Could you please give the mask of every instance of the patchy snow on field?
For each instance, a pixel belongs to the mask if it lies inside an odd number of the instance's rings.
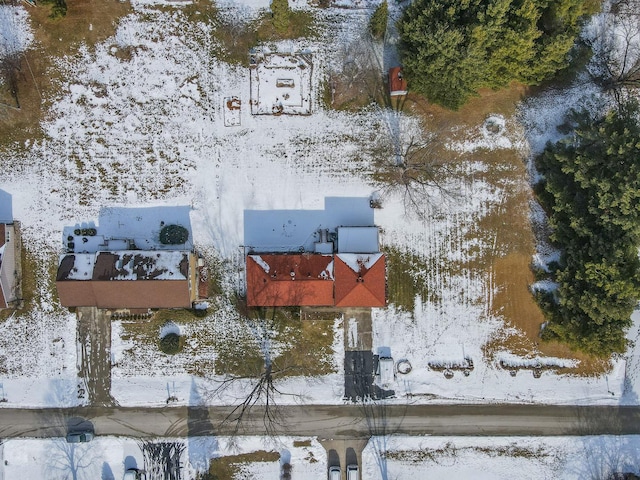
[[[152,464],[143,452],[145,445],[159,442],[154,439],[135,439],[123,437],[98,437],[88,443],[70,444],[63,438],[39,439],[9,439],[0,446],[0,476],[5,480],[39,479],[60,480],[71,478],[113,480],[122,478],[127,469],[137,468],[149,472],[160,465],[157,461]],[[195,479],[196,473],[206,473],[211,459],[232,456],[236,465],[234,479],[256,479],[280,478],[280,474],[287,469],[286,464],[290,465],[294,478],[321,478],[325,475],[326,463],[326,453],[317,440],[293,437],[281,437],[277,441],[256,437],[247,436],[238,438],[220,437],[194,437],[187,439],[162,439],[162,443],[173,443],[181,454],[181,478],[188,480]],[[250,454],[261,451],[268,452],[271,456],[263,461],[255,461],[255,456]]]
[[[418,437],[393,436],[371,438],[363,453],[363,478],[372,479],[436,478],[474,479],[515,478],[537,480],[574,480],[607,478],[612,472],[640,472],[639,454],[640,450],[640,436],[558,437],[537,438],[533,437],[488,437],[482,438],[464,437]]]
[[[419,122],[404,115],[372,109],[354,113],[325,110],[319,98],[326,69],[339,63],[342,52],[331,45],[358,40],[367,19],[366,11],[330,10],[322,14],[333,22],[325,40],[291,41],[276,45],[286,51],[311,51],[314,65],[311,76],[310,116],[251,116],[249,105],[251,94],[248,70],[217,61],[212,55],[211,25],[189,22],[178,7],[158,9],[143,1],[135,3],[135,12],[122,19],[113,38],[58,61],[66,79],[59,86],[60,95],[49,102],[44,139],[2,152],[6,168],[0,174],[0,186],[13,194],[15,217],[23,222],[23,241],[40,263],[37,307],[30,313],[5,321],[0,338],[6,405],[72,404],[76,379],[75,318],[57,307],[47,266],[59,253],[62,226],[97,218],[103,206],[190,205],[195,244],[229,263],[222,284],[242,291],[243,214],[246,209],[322,209],[327,196],[367,197],[382,187],[371,179],[374,146],[383,139],[402,146],[419,133]],[[490,400],[562,403],[617,403],[623,393],[624,360],[616,360],[608,377],[588,378],[568,377],[545,371],[536,379],[524,368],[513,377],[495,361],[486,362],[483,347],[503,325],[503,319],[490,310],[490,302],[497,289],[483,269],[466,266],[490,252],[499,254],[493,238],[477,236],[478,224],[499,209],[504,199],[522,185],[490,180],[490,167],[472,156],[475,150],[516,148],[538,153],[546,141],[557,139],[567,111],[579,104],[599,109],[601,101],[594,86],[586,80],[566,90],[549,92],[524,103],[517,118],[508,119],[493,114],[454,149],[467,153],[441,188],[432,188],[418,215],[404,204],[401,190],[385,193],[374,220],[382,227],[381,243],[428,258],[424,276],[431,298],[417,298],[413,316],[391,306],[373,311],[373,348],[390,347],[394,359],[408,359],[414,370],[395,379],[396,400],[477,402]],[[203,321],[179,325],[188,340],[186,352],[170,357],[160,354],[154,341],[139,344],[120,319],[112,324],[112,385],[114,397],[123,405],[177,403],[237,401],[247,386],[241,384],[224,395],[210,396],[217,352],[208,337],[240,339],[252,334],[237,321],[238,314],[230,303],[221,301]],[[340,403],[344,392],[341,373],[345,336],[344,325],[337,330],[334,344],[336,373],[321,377],[285,379],[281,390],[296,393],[296,402]],[[457,370],[450,379],[428,365],[463,362],[467,356],[475,361],[468,376]],[[228,14],[254,15],[260,2],[227,2]],[[228,98],[240,99],[236,122],[224,121]],[[50,401],[47,388],[64,392]],[[51,385],[37,391],[28,385]]]

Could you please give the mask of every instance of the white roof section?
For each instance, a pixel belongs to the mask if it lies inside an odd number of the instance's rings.
[[[315,243],[320,241],[319,229],[324,229],[335,233],[338,227],[345,225],[352,226],[367,226],[372,227],[374,223],[374,211],[370,206],[368,197],[326,197],[324,210],[244,210],[244,244],[248,250],[256,252],[315,252]]]
[[[74,244],[73,252],[88,253],[100,251],[117,251],[133,249],[144,250],[174,250],[191,249],[193,245],[193,237],[189,214],[191,209],[189,206],[161,206],[157,207],[106,207],[101,209],[97,226],[93,221],[63,228],[63,243],[66,247],[70,242]],[[160,230],[167,225],[180,225],[188,231],[189,235],[187,243],[176,245],[165,245],[160,242]],[[75,230],[90,228],[96,229],[96,235],[76,234]]]
[[[340,227],[338,230],[338,253],[375,253],[379,252],[378,227]]]
[[[70,280],[90,280],[92,279],[96,258],[95,252],[90,254],[75,254],[75,260],[67,278]],[[60,255],[59,264],[60,265],[62,261],[67,255]]]
[[[342,254],[338,254],[337,257],[341,260],[355,272],[359,273],[363,267],[368,270],[384,255],[381,253],[365,254],[345,253]]]
[[[12,195],[5,191],[0,189],[0,224],[9,224],[13,223],[12,204]]]

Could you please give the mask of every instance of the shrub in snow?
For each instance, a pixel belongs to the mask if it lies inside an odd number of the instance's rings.
[[[169,355],[174,355],[181,351],[183,346],[183,337],[175,333],[169,333],[159,339],[159,347],[162,352]]]
[[[186,243],[189,237],[189,233],[187,229],[179,225],[167,225],[162,228],[160,235],[160,243],[167,245],[177,245]]]
[[[174,355],[182,350],[184,343],[184,337],[181,333],[180,327],[172,322],[166,322],[160,330],[159,347],[162,352],[169,355]]]

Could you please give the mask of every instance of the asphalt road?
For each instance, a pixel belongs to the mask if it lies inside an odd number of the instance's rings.
[[[282,420],[275,428],[281,434],[301,436],[316,436],[322,439],[365,438],[375,434],[437,435],[468,436],[512,435],[535,436],[620,434],[640,434],[640,407],[592,407],[525,405],[424,405],[386,406],[379,404],[366,407],[356,405],[334,406],[282,406],[280,412]],[[49,437],[64,436],[68,429],[81,422],[90,422],[97,435],[110,435],[136,437],[178,437],[208,435],[227,435],[233,433],[234,424],[223,422],[230,411],[230,407],[193,408],[181,407],[145,408],[119,407],[115,406],[62,409],[22,409],[0,408],[0,438],[17,437]],[[266,435],[262,409],[254,408],[238,433],[242,435]]]

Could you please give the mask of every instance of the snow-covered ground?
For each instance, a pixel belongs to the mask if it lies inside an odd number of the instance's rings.
[[[277,46],[284,51],[312,51],[310,116],[251,116],[249,71],[223,63],[211,57],[210,25],[188,22],[178,4],[157,10],[164,0],[135,0],[133,13],[122,19],[113,38],[57,62],[64,74],[59,96],[49,101],[43,139],[1,149],[0,187],[13,194],[14,216],[22,222],[23,242],[36,261],[36,269],[27,273],[37,279],[34,306],[29,312],[9,318],[0,326],[0,406],[66,406],[78,404],[76,318],[60,307],[53,293],[51,267],[61,249],[62,227],[97,218],[103,206],[189,205],[195,244],[230,265],[222,282],[226,289],[241,288],[240,259],[244,210],[287,209],[322,210],[326,196],[368,196],[381,188],[369,176],[372,169],[372,144],[395,133],[400,145],[421,134],[416,119],[371,109],[356,113],[325,110],[320,102],[322,81],[329,68],[340,64],[340,50],[332,47],[359,40],[373,5],[357,0],[355,10],[337,9],[318,14],[332,21],[324,39],[284,42]],[[421,217],[406,211],[399,194],[387,194],[374,219],[382,229],[382,243],[429,259],[429,268],[420,274],[432,296],[418,299],[412,315],[392,305],[373,311],[373,351],[385,346],[396,359],[408,359],[412,372],[398,375],[392,386],[400,403],[410,395],[413,402],[519,402],[579,404],[639,404],[640,356],[637,352],[640,312],[628,337],[634,342],[627,357],[614,359],[609,374],[585,378],[543,370],[539,379],[531,375],[536,366],[570,367],[573,359],[517,356],[507,351],[498,352],[487,362],[482,347],[504,327],[504,319],[487,305],[497,289],[482,271],[464,267],[464,263],[497,248],[490,240],[470,235],[520,184],[488,181],[489,166],[473,156],[479,150],[519,149],[525,157],[560,137],[557,127],[565,122],[565,113],[579,105],[596,111],[608,102],[586,76],[571,86],[524,101],[513,118],[492,115],[448,147],[466,154],[444,186],[453,196],[434,189]],[[593,478],[606,461],[636,468],[640,443],[636,437],[517,439],[390,438],[372,440],[362,459],[367,478],[447,477],[463,478]],[[213,343],[198,340],[208,335],[238,338],[251,334],[230,301],[221,298],[206,318],[178,326],[198,355],[169,357],[127,335],[121,321],[114,321],[112,335],[112,395],[122,405],[162,405],[172,396],[177,404],[228,403],[240,399],[247,385],[240,382],[224,395],[208,396],[216,371],[202,377],[190,374],[190,362],[212,363],[218,354]],[[64,441],[11,440],[4,443],[4,478],[65,478]],[[345,318],[334,321],[333,358],[334,373],[310,378],[292,377],[278,383],[282,391],[298,394],[295,401],[328,404],[342,403]],[[141,461],[139,444],[129,439],[97,438],[87,449],[85,478],[121,478],[128,457]],[[295,447],[289,438],[293,469],[307,478],[320,478],[327,472],[324,451],[314,440],[309,447]],[[189,468],[204,469],[209,458],[230,453],[221,439],[188,439]],[[268,1],[222,1],[227,15],[252,16]],[[32,41],[24,9],[11,17],[19,48]],[[276,477],[280,463],[247,465],[241,478]],[[428,364],[459,364],[472,357],[475,368],[466,376],[459,370],[449,379]],[[225,126],[226,101],[238,97],[242,109]],[[235,452],[259,449],[260,439],[242,439]],[[514,377],[498,363],[521,368]],[[275,350],[286,348],[286,339],[280,338]],[[387,451],[384,463],[375,453]]]
[[[378,479],[430,478],[439,479],[450,478],[463,479],[482,479],[513,478],[537,480],[604,479],[613,471],[639,471],[640,436],[601,436],[596,437],[555,437],[551,438],[515,437],[474,438],[436,437],[375,437],[370,440],[363,454],[363,478]]]
[[[391,436],[371,438],[362,454],[362,478],[369,480],[399,480],[409,478],[422,478],[471,480],[504,478],[564,480],[604,479],[613,471],[638,471],[640,454],[640,436],[532,437],[415,437]],[[14,480],[44,478],[72,478],[113,480],[122,478],[126,468],[148,468],[143,455],[144,442],[127,438],[101,437],[87,444],[69,445],[62,439],[11,439],[0,445],[0,459],[4,464],[4,480]],[[327,477],[327,452],[316,440],[282,437],[276,444],[257,437],[243,437],[233,440],[223,437],[196,437],[188,439],[168,439],[162,441],[173,442],[182,450],[181,458],[186,478],[209,467],[209,460],[232,455],[238,462],[235,476],[231,480],[280,478],[283,463],[290,463],[292,478],[319,479]],[[266,461],[254,461],[241,455],[259,451],[274,452],[273,459]]]
[[[420,125],[410,117],[371,110],[354,113],[325,110],[319,100],[322,80],[328,67],[341,61],[326,39],[282,43],[283,51],[313,51],[311,116],[251,116],[249,107],[250,81],[247,70],[220,62],[210,55],[209,25],[188,22],[180,8],[162,9],[135,2],[135,12],[122,19],[114,36],[93,48],[83,47],[78,55],[61,59],[58,67],[67,74],[43,124],[46,139],[2,151],[7,166],[0,175],[0,186],[14,195],[14,216],[22,221],[24,242],[39,262],[37,306],[24,316],[15,316],[3,324],[0,349],[4,359],[3,388],[7,406],[73,404],[76,385],[75,318],[57,305],[48,268],[59,251],[62,226],[95,219],[103,206],[190,205],[195,244],[224,260],[238,263],[243,241],[243,212],[248,209],[321,209],[327,196],[367,196],[380,188],[370,177],[372,157],[370,144],[396,130],[402,143],[419,134]],[[488,306],[496,288],[483,271],[464,267],[464,263],[496,249],[492,239],[469,235],[483,219],[495,211],[518,184],[488,181],[488,165],[474,158],[474,150],[515,148],[538,152],[546,140],[556,140],[565,113],[578,104],[593,108],[603,103],[596,88],[583,79],[576,86],[527,100],[513,119],[491,114],[465,141],[450,146],[467,153],[445,185],[451,196],[435,188],[424,208],[428,222],[406,211],[399,195],[387,194],[375,216],[384,244],[421,255],[431,263],[423,276],[432,298],[418,299],[411,315],[393,306],[373,311],[374,348],[389,347],[395,359],[409,359],[414,369],[407,375],[398,374],[394,386],[400,402],[408,394],[416,401],[503,401],[569,403],[619,403],[624,396],[626,359],[615,359],[608,375],[587,378],[555,374],[551,368],[535,379],[526,368],[513,377],[498,361],[512,354],[498,351],[494,361],[484,361],[483,347],[504,325],[503,319]],[[181,404],[190,402],[193,386],[208,381],[188,375],[187,360],[169,362],[151,346],[120,338],[122,329],[114,323],[112,345],[114,397],[122,404],[165,403],[169,384]],[[341,343],[335,342],[335,374],[317,378],[287,378],[286,386],[314,403],[341,403]],[[180,328],[193,332],[213,326],[217,335],[238,330],[238,313],[222,299],[207,319]],[[362,10],[341,10],[329,29],[333,41],[348,42],[358,38],[367,22]],[[459,362],[472,357],[475,367],[468,377],[459,372],[450,379],[428,367],[429,363]],[[224,126],[226,100],[233,95],[241,100],[240,126]],[[521,367],[574,365],[570,359],[531,358],[521,359]],[[231,269],[223,284],[241,288],[241,272]],[[627,393],[637,391],[638,374],[626,377]],[[228,6],[242,15],[256,6],[249,3]],[[201,354],[215,359],[216,351],[203,344]]]

